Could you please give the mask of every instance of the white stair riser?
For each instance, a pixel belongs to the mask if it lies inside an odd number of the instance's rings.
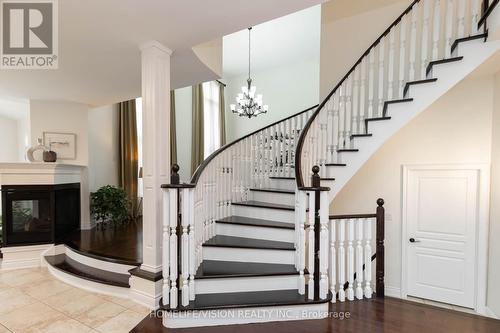
[[[290,205],[295,205],[295,195],[293,194],[281,193],[272,192],[258,191],[250,191],[252,199],[253,200],[272,203]]]
[[[237,278],[217,278],[197,279],[195,284],[196,294],[230,293],[235,292],[269,291],[274,290],[285,290],[298,289],[298,275],[280,275],[276,276],[245,277]]]
[[[295,212],[290,210],[275,209],[258,207],[233,205],[234,215],[252,218],[263,219],[290,223],[294,223],[294,218]]]
[[[264,227],[250,226],[226,223],[216,223],[216,234],[220,235],[258,239],[274,241],[280,241],[293,243],[294,239],[295,231],[292,229],[274,228]]]
[[[282,189],[291,190],[295,191],[296,187],[296,183],[295,179],[270,179],[270,187],[275,188]]]
[[[213,247],[205,246],[203,249],[203,259],[206,260],[231,261],[242,262],[267,263],[284,264],[295,264],[295,251],[284,250],[262,249],[235,248],[219,247]]]
[[[475,39],[464,42],[459,43],[452,54],[453,57],[460,56],[464,54],[464,49],[477,49],[480,45],[484,44],[484,38],[478,38],[480,39]]]
[[[172,315],[168,312],[164,311],[162,318],[164,326],[168,328],[178,328],[208,326],[213,326],[243,324],[295,320],[306,320],[326,318],[328,316],[329,302],[317,304],[303,304],[287,306],[247,307],[226,309],[214,310],[205,310],[186,312],[181,314],[175,313]],[[267,314],[265,315],[254,315],[256,314]]]
[[[129,274],[129,270],[136,268],[136,266],[132,266],[114,263],[93,258],[79,254],[67,246],[65,249],[65,254],[70,258],[84,265],[111,272],[123,274]]]

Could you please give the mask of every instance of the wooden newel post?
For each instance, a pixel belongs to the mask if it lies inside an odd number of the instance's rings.
[[[173,164],[171,168],[171,182],[169,183],[176,185],[180,184],[180,177],[178,173],[178,172],[180,169],[179,165],[177,164]]]
[[[384,200],[380,198],[376,201],[378,206],[376,212],[376,297],[384,297],[385,293],[384,289],[385,289],[384,277],[385,275],[385,250],[384,246],[385,234],[385,217]]]
[[[314,299],[316,300],[320,299],[320,233],[321,229],[319,212],[320,208],[320,193],[319,189],[321,186],[320,181],[320,177],[319,173],[320,169],[319,166],[313,166],[312,170],[313,174],[311,178],[311,188],[317,188],[318,190],[314,192],[315,197],[314,228],[315,233],[314,242]]]

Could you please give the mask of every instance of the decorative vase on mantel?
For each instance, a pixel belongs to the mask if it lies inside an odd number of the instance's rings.
[[[28,149],[27,153],[27,157],[28,161],[33,162],[41,162],[36,160],[34,156],[35,152],[41,151],[42,152],[42,157],[44,162],[49,162],[51,163],[56,162],[57,158],[57,154],[48,147],[43,144],[43,140],[40,138],[37,139],[38,144]]]

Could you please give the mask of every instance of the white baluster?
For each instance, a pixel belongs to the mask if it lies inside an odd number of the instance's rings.
[[[359,130],[358,133],[361,134],[365,133],[365,124],[364,119],[366,118],[365,113],[366,115],[366,96],[367,74],[367,68],[366,70],[368,60],[366,56],[361,60],[361,77],[359,93],[359,99],[358,126]]]
[[[457,28],[457,38],[461,38],[465,37],[465,20],[466,4],[466,0],[458,0],[458,7]]]
[[[407,35],[407,24],[408,14],[402,17],[400,24],[400,39],[399,44],[400,42],[399,61],[399,97],[404,98],[403,94],[405,85],[406,64],[406,45],[407,45],[406,41]]]
[[[305,248],[306,241],[305,233],[306,211],[306,201],[307,199],[306,192],[302,191],[298,191],[299,199],[299,260],[299,275],[298,286],[299,294],[304,295],[305,293],[305,278],[304,274],[305,268],[306,249]]]
[[[352,132],[351,128],[352,120],[352,90],[353,78],[353,74],[348,76],[346,84],[346,100],[345,115],[344,134],[343,139],[345,148],[350,148],[350,136]]]
[[[454,24],[453,26],[454,18],[454,0],[447,0],[446,12],[445,27],[445,58],[449,58],[451,55],[451,50],[454,28]]]
[[[364,221],[365,245],[364,249],[365,255],[365,269],[364,273],[365,279],[365,283],[364,294],[366,298],[371,298],[373,291],[371,285],[372,273],[371,262],[372,250],[371,246],[372,230],[372,219],[365,219]]]
[[[345,271],[346,267],[345,262],[345,250],[344,245],[346,233],[345,224],[345,219],[340,219],[342,220],[338,220],[339,230],[338,228],[339,235],[338,233],[339,238],[338,257],[338,277],[339,289],[338,293],[339,297],[339,301],[344,302],[345,300],[345,292],[344,288],[345,282]]]
[[[339,104],[339,120],[338,141],[339,149],[341,149],[345,148],[345,128],[346,106],[346,97],[347,91],[346,86],[346,82],[345,82],[341,85],[340,89]]]
[[[333,154],[332,158],[334,162],[338,162],[338,154],[337,150],[340,148],[339,145],[339,140],[338,136],[339,130],[339,111],[340,105],[339,93],[337,92],[332,96],[333,100],[333,130],[331,135],[333,136]]]
[[[368,90],[368,107],[367,118],[372,118],[373,116],[374,91],[375,85],[374,81],[375,79],[374,75],[375,57],[375,53],[373,48],[370,52],[369,57],[369,69]]]
[[[327,150],[328,148],[327,157],[327,163],[333,163],[334,161],[333,157],[334,155],[334,151],[333,153],[334,147],[334,133],[333,135],[334,129],[333,131],[334,125],[334,121],[333,98],[331,98],[327,101],[326,105],[327,119],[327,131],[328,145]]]
[[[410,51],[409,56],[410,60],[409,67],[409,76],[408,81],[414,81],[416,72],[415,68],[416,64],[417,42],[417,18],[418,12],[416,4],[411,12],[412,15],[411,18],[410,44]]]
[[[328,231],[329,209],[328,192],[323,190],[320,194],[320,257],[320,286],[319,291],[321,299],[326,299],[328,292],[328,278],[327,274],[328,270]]]
[[[364,262],[363,255],[363,248],[362,244],[363,236],[363,220],[357,218],[355,228],[356,226],[356,281],[356,285],[355,294],[357,299],[363,299],[363,287],[362,289],[363,281],[363,266]]]
[[[378,49],[379,53],[378,76],[378,88],[377,86],[378,94],[378,109],[377,116],[382,118],[383,114],[384,97],[385,89],[385,80],[384,76],[385,72],[385,37],[380,40]]]
[[[170,246],[170,301],[170,308],[175,309],[178,305],[178,288],[177,284],[178,274],[178,262],[177,239],[177,235],[176,231],[178,219],[178,196],[177,189],[169,189],[170,209],[170,214],[169,218],[170,226],[170,238],[169,242]]]
[[[309,208],[308,231],[308,270],[309,274],[308,287],[308,299],[314,299],[314,260],[315,252],[314,254],[315,234],[314,228],[315,220],[315,192],[310,191],[309,194]]]
[[[182,305],[186,307],[189,303],[190,298],[189,291],[189,237],[188,232],[189,230],[190,212],[189,188],[182,188],[182,221],[181,250],[181,265],[182,273],[181,271],[182,283]]]
[[[479,6],[479,2],[476,0],[471,0],[471,35],[477,34],[478,30],[479,13],[480,9]]]
[[[356,67],[354,73],[354,77],[352,97],[352,113],[351,130],[351,134],[360,134],[359,125],[359,98],[360,78],[361,64]],[[350,137],[348,137],[349,142],[351,142]]]
[[[189,193],[189,211],[190,209],[189,218],[189,278],[189,298],[191,301],[195,300],[195,276],[197,268],[195,253],[195,246],[196,248],[195,239],[195,217],[194,196],[195,194],[193,189],[190,189],[188,193]]]
[[[430,0],[423,0],[423,20],[422,29],[421,52],[421,65],[420,67],[421,71],[420,75],[420,79],[425,79],[426,75],[426,69],[428,62],[428,53],[429,47],[428,49],[429,37],[429,4]]]
[[[162,272],[163,282],[162,295],[162,299],[163,305],[168,305],[170,302],[170,297],[169,272],[170,256],[169,252],[170,248],[169,242],[170,236],[170,212],[171,208],[170,205],[169,190],[163,190],[162,205],[163,203],[163,225],[162,264],[163,268]]]
[[[349,218],[348,223],[348,234],[347,257],[347,279],[348,283],[347,294],[347,299],[352,301],[354,298],[354,287],[353,289],[354,281],[354,249],[353,245],[355,229],[354,220]]]
[[[336,247],[335,249],[336,243],[336,220],[332,220],[330,223],[330,262],[329,273],[330,291],[332,295],[332,303],[336,303],[336,285],[337,281],[336,274],[337,267],[336,262]]]
[[[389,46],[388,69],[388,79],[387,96],[387,100],[389,101],[394,99],[394,84],[395,62],[395,39],[396,29],[392,28],[389,34]]]
[[[433,32],[432,55],[432,59],[430,60],[437,60],[439,57],[439,44],[441,33],[441,15],[440,11],[441,7],[441,3],[440,0],[435,0],[434,9]]]

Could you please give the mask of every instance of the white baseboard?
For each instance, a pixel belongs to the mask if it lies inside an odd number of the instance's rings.
[[[398,287],[389,286],[385,286],[384,292],[385,290],[385,296],[397,298],[402,298],[401,295],[401,289]]]
[[[42,265],[41,256],[47,251],[54,246],[51,244],[47,244],[45,245],[19,246],[13,247],[5,247],[0,249],[3,255],[0,267],[0,270],[8,270],[28,268],[32,268],[41,267]]]
[[[484,315],[491,318],[496,319],[500,319],[500,317],[495,314],[489,307],[484,307],[485,311]]]

